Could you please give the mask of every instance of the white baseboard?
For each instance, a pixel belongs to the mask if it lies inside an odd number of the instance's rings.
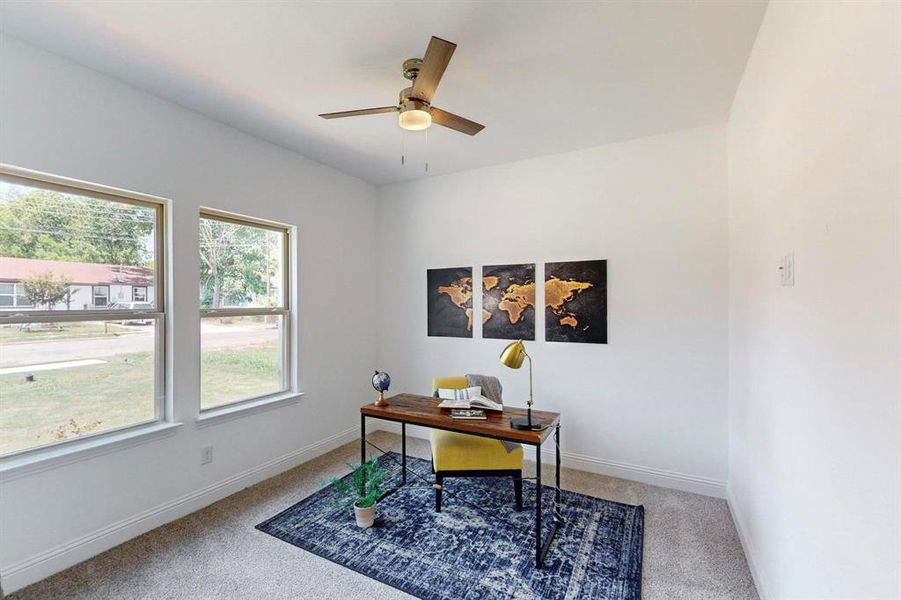
[[[749,568],[759,596],[761,600],[770,600],[776,597],[771,593],[771,589],[755,561],[757,554],[748,532],[746,522],[732,493],[732,489],[728,489],[726,500],[742,546]]]
[[[8,594],[81,562],[159,526],[187,515],[252,485],[276,475],[358,438],[360,428],[354,427],[279,457],[213,484],[109,525],[103,528],[5,567],[0,572],[4,593]]]
[[[576,469],[667,488],[720,498],[726,498],[726,482],[708,477],[687,474],[679,472],[632,464],[564,451],[560,453],[563,466]],[[555,455],[554,451],[544,448],[542,452],[542,461],[553,462]]]
[[[721,480],[621,462],[564,451],[560,453],[562,465],[566,467],[672,489],[721,498],[726,498],[726,482]],[[551,465],[555,459],[555,450],[551,448],[552,442],[545,442],[542,451],[542,461]],[[408,425],[407,432],[409,436],[428,439],[429,428]],[[400,425],[382,422],[377,424],[375,430],[382,430],[396,433],[400,433]],[[526,460],[530,459],[527,452]]]

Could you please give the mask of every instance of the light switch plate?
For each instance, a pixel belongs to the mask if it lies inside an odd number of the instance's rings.
[[[783,256],[780,262],[779,268],[781,285],[784,286],[794,286],[794,257],[792,252]]]

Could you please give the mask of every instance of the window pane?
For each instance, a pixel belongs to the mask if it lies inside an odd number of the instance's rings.
[[[201,320],[201,409],[207,409],[243,400],[275,393],[285,390],[282,363],[283,318],[279,315],[255,317],[205,318]]]
[[[16,451],[153,420],[155,416],[154,385],[154,353],[157,328],[153,320],[119,322],[89,321],[0,326],[0,454]]]
[[[16,298],[16,307],[27,307],[29,308],[34,306],[31,304],[28,297],[24,295],[17,295]]]
[[[98,308],[94,292],[97,286],[104,286],[106,299],[99,304],[101,308],[110,304],[109,297],[129,296],[132,285],[149,286],[148,300],[152,301],[155,282],[155,236],[157,211],[153,208],[36,187],[0,179],[0,280],[20,283],[19,292],[37,310],[81,310]]]
[[[202,309],[245,307],[268,307],[285,306],[282,285],[284,233],[247,225],[241,225],[209,218],[201,218],[199,230],[200,258],[200,305]]]

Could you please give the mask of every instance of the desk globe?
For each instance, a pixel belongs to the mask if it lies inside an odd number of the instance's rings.
[[[376,406],[387,406],[388,404],[385,398],[384,393],[390,388],[391,379],[388,373],[376,370],[371,381],[374,389],[380,393],[378,399],[375,403]]]

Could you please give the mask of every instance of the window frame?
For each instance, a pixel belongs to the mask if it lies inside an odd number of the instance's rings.
[[[24,285],[22,282],[10,281],[1,281],[0,285],[8,285],[12,286],[12,292],[8,293],[0,291],[0,296],[5,297],[9,297],[12,299],[12,303],[8,305],[0,305],[0,310],[9,310],[17,308],[32,308],[36,305],[27,302],[23,303],[19,303],[19,298],[24,296]]]
[[[92,307],[104,307],[109,306],[110,302],[110,285],[92,285]],[[97,292],[98,289],[104,289],[104,287],[106,291],[105,295],[99,294]],[[104,304],[97,304],[97,298],[104,298]]]
[[[201,418],[214,415],[218,412],[229,412],[246,405],[279,398],[295,391],[295,378],[291,364],[293,340],[292,299],[291,275],[293,267],[291,257],[293,226],[263,219],[236,214],[201,206],[197,223],[199,228],[201,219],[210,219],[242,226],[254,227],[276,232],[282,235],[281,270],[281,307],[223,307],[216,309],[199,309],[199,315],[201,328],[204,318],[218,318],[252,316],[281,316],[280,349],[281,372],[278,391],[233,401],[206,408],[203,407],[202,366],[198,371],[199,387],[198,402]],[[202,361],[203,345],[202,331],[197,339]]]
[[[147,302],[148,286],[132,286],[132,295],[131,302]],[[143,290],[143,298],[139,299],[135,296],[138,289]]]
[[[158,427],[170,418],[167,406],[167,337],[169,322],[167,307],[168,255],[168,223],[169,201],[164,198],[63,177],[0,163],[0,179],[11,183],[118,203],[149,208],[155,211],[154,252],[154,307],[152,311],[128,309],[95,309],[93,303],[94,286],[92,286],[92,303],[89,309],[48,310],[44,309],[16,312],[16,307],[0,307],[0,325],[31,323],[52,323],[90,321],[121,321],[139,318],[153,321],[155,329],[154,356],[154,388],[153,393],[154,415],[152,419],[103,430],[0,454],[0,462],[53,453],[63,446],[77,446],[81,443],[93,444],[99,439],[139,431],[148,427]],[[111,290],[108,285],[107,290],[107,306]]]

